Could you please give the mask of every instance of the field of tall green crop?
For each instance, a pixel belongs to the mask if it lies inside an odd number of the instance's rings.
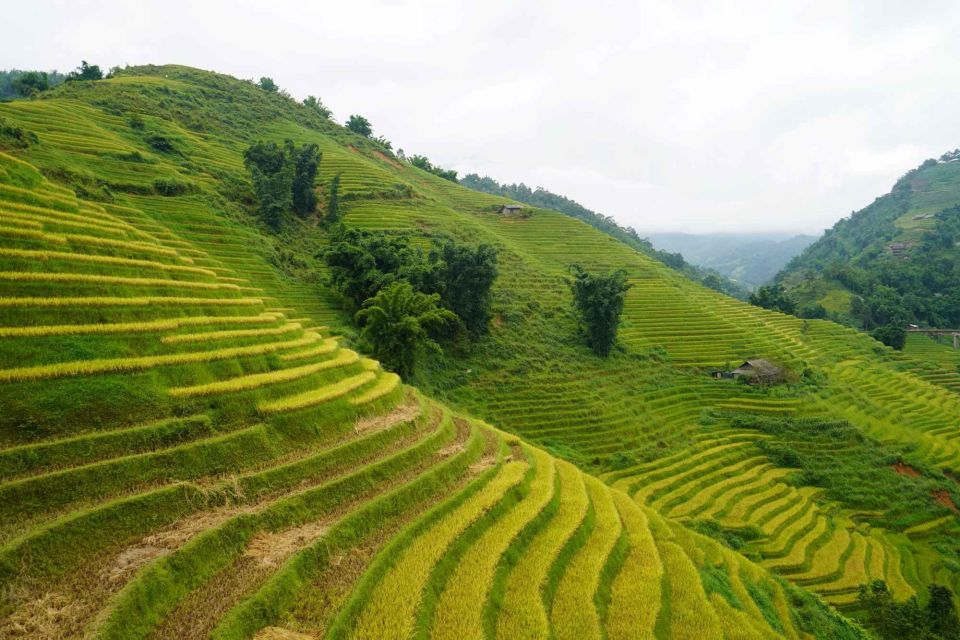
[[[36,133],[38,142],[0,155],[0,582],[0,637],[246,637],[297,632],[310,637],[669,637],[788,636],[857,637],[858,631],[805,590],[846,608],[864,576],[885,578],[898,597],[923,596],[931,582],[958,584],[948,540],[956,534],[952,469],[960,469],[960,397],[916,363],[851,330],[756,309],[706,289],[582,222],[548,210],[507,218],[497,212],[503,199],[470,191],[390,157],[368,142],[278,96],[225,76],[179,67],[144,67],[103,82],[69,84],[36,100],[0,104],[0,119]],[[316,187],[321,196],[340,173],[346,225],[410,236],[423,246],[442,238],[494,243],[500,253],[490,336],[432,359],[406,383],[356,352],[355,329],[324,282],[326,270],[317,254],[328,238],[316,220],[293,220],[276,236],[257,223],[241,152],[260,138],[317,143],[323,153]],[[617,347],[609,359],[598,359],[582,344],[571,308],[566,269],[575,261],[590,269],[624,268],[631,284]],[[870,447],[851,435],[837,461],[852,472],[818,481],[814,462],[821,441],[762,421],[847,420]],[[774,359],[792,372],[787,384],[767,389],[710,378],[708,372],[754,357]],[[871,504],[908,487],[922,502],[909,514]],[[859,475],[868,481],[854,496],[836,488]],[[921,474],[915,479],[894,470],[898,462]],[[150,145],[160,135],[175,151]]]

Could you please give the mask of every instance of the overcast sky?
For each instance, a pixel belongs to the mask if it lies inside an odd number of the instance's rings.
[[[960,4],[946,1],[782,2],[606,2],[600,1],[484,2],[207,2],[105,2],[5,2],[0,67],[68,70],[84,59],[104,66],[150,63],[181,63],[252,79],[267,75],[296,97],[318,94],[341,122],[351,113],[364,114],[398,149],[426,155],[442,166],[551,189],[643,231],[820,230],[886,192],[903,172],[960,144]]]

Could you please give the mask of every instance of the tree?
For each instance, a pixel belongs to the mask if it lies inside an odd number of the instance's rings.
[[[954,605],[952,592],[948,588],[941,585],[931,584],[928,588],[930,598],[927,604],[925,614],[931,632],[945,639],[955,639],[960,638],[960,622]]]
[[[326,216],[324,220],[325,224],[329,225],[333,225],[340,222],[339,200],[339,187],[341,174],[337,173],[331,181]]]
[[[319,98],[311,95],[303,100],[303,105],[319,114],[323,118],[329,119],[332,114],[331,110],[324,105]]]
[[[32,71],[24,73],[12,81],[12,88],[21,96],[28,97],[49,89],[49,84],[48,73]]]
[[[68,73],[65,79],[67,81],[82,81],[99,80],[103,79],[103,73],[101,69],[98,65],[89,65],[85,59],[75,71]]]
[[[279,90],[279,88],[271,78],[267,77],[261,77],[257,86],[258,86],[265,91],[272,93],[277,93]]]
[[[764,308],[788,314],[793,314],[796,308],[796,303],[786,292],[784,288],[780,283],[768,286],[760,287],[756,292],[750,295],[749,300],[750,304]]]
[[[284,148],[274,142],[259,142],[248,148],[244,155],[244,162],[251,174],[255,192],[259,202],[259,215],[268,226],[276,232],[280,229],[284,214],[292,207],[292,191],[294,176],[294,166],[288,159],[288,155]]]
[[[897,350],[903,350],[906,340],[906,331],[902,326],[890,324],[882,325],[873,330],[870,335],[880,342]]]
[[[363,328],[360,337],[371,345],[373,355],[390,368],[402,375],[408,375],[412,373],[419,358],[426,352],[441,352],[440,346],[432,337],[459,319],[454,313],[439,306],[440,296],[436,294],[428,295],[415,291],[408,282],[398,281],[384,288],[373,297],[365,301],[362,308],[355,315],[355,319]]]
[[[292,202],[294,211],[303,218],[316,210],[317,197],[314,188],[314,183],[321,157],[317,144],[304,144],[298,151],[289,139],[286,143],[286,152],[292,160],[294,167],[294,174],[292,186]]]
[[[365,117],[358,115],[351,115],[346,123],[346,127],[351,131],[365,137],[369,137],[372,133],[372,128],[370,122]]]
[[[574,305],[581,322],[585,327],[587,343],[597,356],[606,357],[615,343],[617,330],[625,299],[625,293],[631,287],[626,281],[626,272],[622,270],[596,274],[588,272],[579,265],[575,264],[570,267],[575,279],[571,284]]]
[[[402,239],[339,226],[334,228],[330,244],[323,252],[324,260],[330,268],[330,285],[358,308],[369,298],[373,297],[382,289],[401,279],[407,279],[411,271],[415,271],[423,261],[423,255],[411,249]]]
[[[797,315],[801,318],[808,319],[825,319],[828,317],[828,313],[825,307],[818,303],[807,303],[800,308]]]
[[[429,271],[430,284],[436,293],[440,294],[444,306],[456,313],[473,336],[487,334],[492,298],[491,288],[498,274],[497,261],[497,251],[492,245],[484,244],[473,247],[456,244],[448,240],[438,248],[431,251]]]

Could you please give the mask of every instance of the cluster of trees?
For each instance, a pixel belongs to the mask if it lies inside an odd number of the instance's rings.
[[[454,182],[458,182],[458,172],[455,170],[446,170],[438,166],[431,163],[427,157],[420,155],[414,155],[408,160],[412,165],[447,180]]]
[[[316,210],[317,198],[313,186],[321,158],[317,144],[306,144],[298,147],[289,139],[281,145],[274,142],[257,142],[244,152],[244,163],[250,172],[259,205],[258,211],[261,218],[274,232],[279,230],[287,213],[291,211],[304,218]]]
[[[67,74],[65,82],[78,81],[87,81],[100,80],[104,78],[104,74],[99,65],[91,64],[84,60],[75,70]]]
[[[322,255],[331,272],[330,283],[355,310],[354,319],[362,329],[361,338],[367,342],[373,354],[387,366],[404,375],[410,375],[423,353],[440,349],[439,342],[460,337],[477,338],[488,332],[492,299],[491,288],[497,276],[497,250],[490,245],[467,246],[448,240],[437,244],[427,253],[411,245],[405,238],[353,229],[338,225],[333,230],[330,244]]]
[[[579,265],[575,264],[569,267],[574,278],[571,284],[574,305],[588,346],[599,356],[606,357],[615,343],[617,331],[625,300],[625,295],[631,286],[626,281],[626,271],[620,270],[604,273],[590,273]]]
[[[857,600],[867,616],[868,624],[882,640],[899,640],[905,638],[920,640],[960,640],[960,623],[953,601],[953,595],[950,589],[944,586],[934,584],[929,586],[929,599],[926,606],[921,608],[915,596],[902,603],[896,603],[886,584],[881,580],[874,580],[868,585],[861,586]]]
[[[0,100],[8,100],[23,97],[29,97],[54,87],[64,82],[67,76],[56,71],[45,72],[12,69],[0,71]]]
[[[772,284],[774,285],[765,286],[758,288],[749,298],[749,302],[753,305],[787,314],[794,314],[797,306],[796,301],[789,295],[781,284]]]
[[[539,187],[532,189],[523,183],[515,184],[501,184],[492,178],[472,173],[459,178],[459,184],[475,190],[505,197],[540,208],[555,210],[580,220],[617,239],[638,251],[698,281],[702,281],[707,275],[712,275],[708,285],[717,290],[732,296],[744,299],[748,292],[735,283],[714,273],[710,274],[686,262],[680,253],[672,253],[656,249],[649,239],[641,237],[635,229],[621,226],[611,217],[592,211],[574,200]]]

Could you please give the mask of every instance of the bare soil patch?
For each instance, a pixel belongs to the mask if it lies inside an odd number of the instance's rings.
[[[325,521],[310,523],[275,533],[266,532],[259,534],[252,539],[245,553],[247,557],[254,558],[263,567],[277,568],[287,558],[300,549],[308,545],[328,531],[329,526]]]
[[[920,472],[913,468],[907,465],[902,462],[897,462],[891,465],[891,467],[895,472],[901,475],[909,477],[920,477]]]
[[[933,490],[932,495],[937,502],[948,508],[955,513],[960,513],[960,511],[953,501],[948,491],[944,489]]]

